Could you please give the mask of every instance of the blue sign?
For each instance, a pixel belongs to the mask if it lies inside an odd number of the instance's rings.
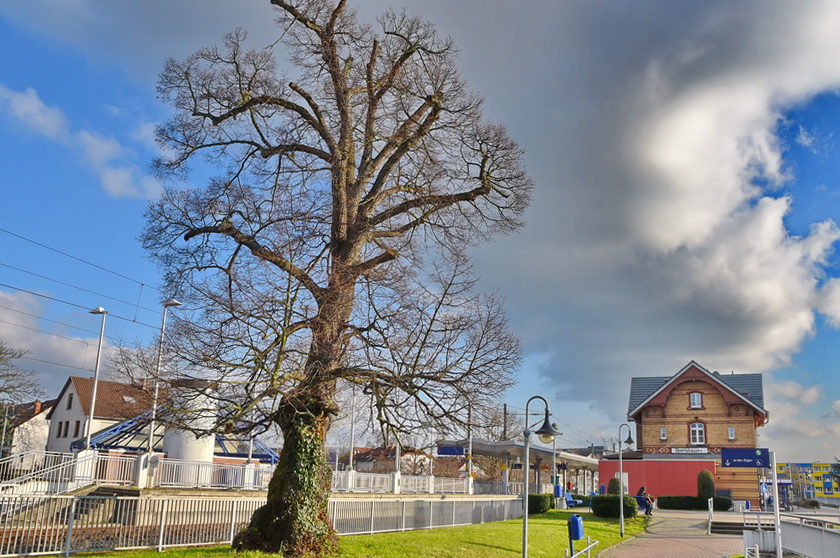
[[[447,455],[454,456],[465,455],[465,448],[462,446],[439,446],[437,449],[438,455]]]
[[[763,448],[721,448],[721,461],[723,467],[770,467],[769,449]]]

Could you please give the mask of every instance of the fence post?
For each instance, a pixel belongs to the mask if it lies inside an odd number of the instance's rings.
[[[158,551],[163,553],[163,540],[164,534],[165,518],[167,510],[168,499],[162,499],[162,507],[160,517],[160,521],[158,543]]]
[[[68,520],[66,537],[65,546],[65,556],[69,556],[70,554],[72,538],[72,531],[74,523],[75,512],[76,508],[77,496],[73,496],[71,501],[70,512]]]
[[[406,507],[407,501],[403,499],[402,503],[402,507],[401,526],[401,531],[405,531],[405,527]]]
[[[375,500],[371,500],[371,511],[370,515],[369,534],[373,533],[374,526],[375,510]]]
[[[237,511],[239,500],[234,500],[232,505],[230,527],[230,534],[229,539],[231,545],[235,535],[235,530]]]

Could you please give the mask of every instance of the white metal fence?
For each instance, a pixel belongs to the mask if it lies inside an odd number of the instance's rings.
[[[169,498],[42,496],[0,496],[0,556],[52,554],[149,548],[163,549],[177,546],[230,544],[235,534],[247,525],[254,511],[265,503],[265,499],[245,498],[205,499],[191,498]],[[330,520],[338,534],[355,534],[430,528],[511,519],[521,516],[521,501],[517,498],[502,498],[496,499],[332,499],[329,505]]]

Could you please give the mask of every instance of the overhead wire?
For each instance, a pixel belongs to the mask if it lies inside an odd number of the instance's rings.
[[[142,306],[138,302],[134,303],[104,294],[69,283],[43,275],[1,262],[0,265],[4,267],[52,282],[84,292],[97,295],[99,297],[117,302],[159,314],[163,313],[158,309],[150,308]],[[141,295],[143,286],[145,285],[141,285]]]
[[[4,233],[22,240],[36,245],[87,265],[129,281],[134,283],[143,287],[147,286],[158,291],[154,286],[147,285],[143,282],[112,270],[57,249],[0,227],[0,232]]]
[[[29,294],[74,307],[86,310],[90,310],[86,306],[53,297],[18,287],[0,282],[0,286]],[[155,330],[159,328],[158,326],[138,321],[108,312],[108,316],[120,320],[150,328]]]

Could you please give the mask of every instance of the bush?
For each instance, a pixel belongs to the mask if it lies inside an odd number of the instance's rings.
[[[711,472],[707,470],[701,470],[697,477],[697,497],[701,499],[707,500],[714,497],[715,493],[715,485],[714,478]]]
[[[819,501],[812,499],[807,499],[801,500],[795,502],[796,507],[809,508],[813,508],[815,509],[820,507]]]
[[[620,516],[619,504],[620,496],[610,494],[596,496],[592,498],[591,505],[594,516],[617,518]],[[636,517],[638,511],[638,506],[635,497],[629,496],[624,496],[624,518]]]
[[[553,502],[553,494],[528,494],[528,508],[529,514],[545,513],[551,509]]]
[[[616,495],[620,494],[620,480],[617,476],[609,479],[607,489],[607,494]]]
[[[708,510],[708,498],[704,498],[688,496],[659,496],[656,501],[658,508],[663,509],[686,510]],[[713,511],[728,511],[732,506],[732,499],[724,497],[713,497]]]

